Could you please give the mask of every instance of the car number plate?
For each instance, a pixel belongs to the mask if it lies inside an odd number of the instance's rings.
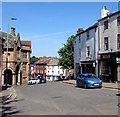
[[[98,86],[100,84],[94,84],[94,86]]]

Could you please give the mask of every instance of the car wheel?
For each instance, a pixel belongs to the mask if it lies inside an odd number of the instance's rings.
[[[77,84],[77,87],[79,87],[79,85],[78,80],[76,84]]]
[[[87,85],[88,84],[84,83],[84,88],[87,89]]]

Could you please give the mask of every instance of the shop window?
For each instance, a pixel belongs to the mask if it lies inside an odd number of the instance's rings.
[[[120,16],[118,17],[117,18],[117,26],[120,26]]]
[[[120,49],[120,34],[118,34],[117,39],[117,48]]]
[[[104,40],[104,47],[105,51],[108,50],[109,46],[107,45],[109,44],[108,41],[108,37],[105,37]]]

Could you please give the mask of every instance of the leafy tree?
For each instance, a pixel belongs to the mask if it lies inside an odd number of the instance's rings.
[[[64,46],[61,48],[60,48],[58,52],[59,56],[59,63],[62,67],[64,69],[73,69],[74,67],[74,37],[73,39],[74,35],[72,35],[72,36],[68,38],[66,45],[65,43]]]
[[[39,58],[34,56],[30,58],[30,63],[33,64],[37,61],[39,60]]]

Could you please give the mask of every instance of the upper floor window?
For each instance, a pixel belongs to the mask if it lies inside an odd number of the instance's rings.
[[[86,51],[86,57],[89,57],[90,55],[90,48],[91,47],[87,46]]]
[[[87,41],[89,38],[89,31],[87,31]]]
[[[79,57],[81,57],[81,49],[79,49]]]
[[[59,70],[58,73],[59,74],[60,74]]]
[[[79,34],[79,44],[81,41],[81,39]]]
[[[27,72],[26,73],[27,67],[27,63],[23,63],[22,67],[23,75],[24,76],[26,76]]]
[[[120,49],[120,34],[118,34],[117,39],[117,48]]]
[[[108,20],[104,22],[104,30],[108,29]]]
[[[117,18],[117,26],[120,26],[120,16],[118,17]]]
[[[23,52],[23,58],[27,58],[27,52]]]
[[[108,47],[109,44],[108,41],[108,37],[105,37],[104,40],[104,47],[105,51],[109,49],[109,45]]]

